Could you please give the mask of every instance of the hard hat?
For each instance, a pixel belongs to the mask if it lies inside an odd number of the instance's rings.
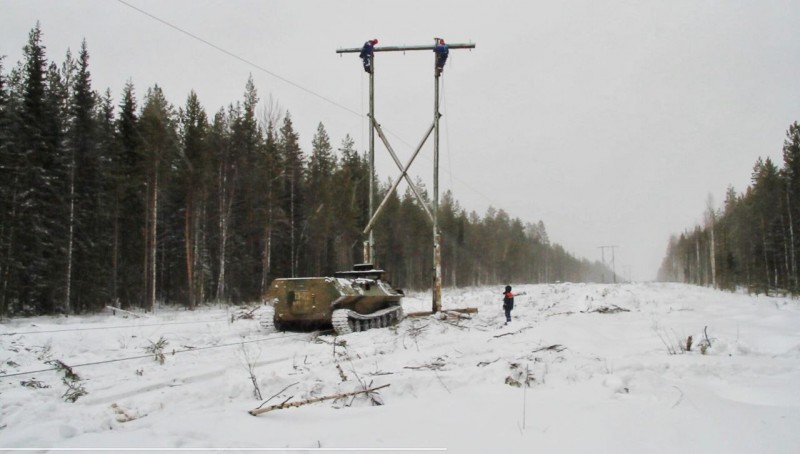
[[[378,43],[378,39],[376,38],[374,39],[371,40],[371,41],[373,45]]]

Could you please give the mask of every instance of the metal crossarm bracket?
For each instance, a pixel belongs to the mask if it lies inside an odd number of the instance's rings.
[[[386,46],[374,47],[373,52],[412,51],[420,51],[424,50],[431,51],[436,47],[433,45],[419,45],[415,46]],[[472,43],[459,43],[455,44],[447,44],[448,49],[473,49],[477,46]],[[339,54],[348,53],[359,53],[363,48],[346,48],[344,49],[339,49],[335,52]]]

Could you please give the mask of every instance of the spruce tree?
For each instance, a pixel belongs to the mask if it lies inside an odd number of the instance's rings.
[[[133,84],[128,81],[123,90],[119,116],[116,125],[116,144],[113,155],[111,177],[114,190],[112,239],[112,296],[124,309],[132,305],[142,307],[144,303],[143,257],[144,243],[144,197],[145,191],[143,142],[141,137],[138,110]]]
[[[336,224],[333,204],[334,182],[334,172],[337,164],[332,149],[329,137],[322,123],[319,123],[317,131],[312,140],[312,152],[309,160],[306,186],[308,189],[305,206],[305,214],[306,224],[303,249],[306,254],[301,254],[308,266],[303,274],[315,276],[329,275],[334,272],[334,253],[333,240],[336,235],[335,228]]]
[[[15,203],[15,214],[10,226],[14,230],[9,257],[9,286],[15,300],[18,311],[31,310],[41,313],[53,313],[62,306],[64,281],[65,233],[62,228],[65,215],[65,167],[62,144],[62,107],[65,101],[63,85],[56,65],[47,66],[44,46],[41,42],[41,32],[38,25],[30,32],[28,44],[24,48],[25,61],[22,78],[22,101],[18,121],[14,128],[18,133],[19,147],[16,153],[12,181]]]
[[[103,308],[109,297],[107,274],[111,264],[108,252],[110,229],[109,203],[106,199],[106,186],[103,181],[107,170],[98,145],[98,132],[96,112],[97,100],[91,85],[88,49],[84,40],[79,54],[76,73],[72,84],[67,142],[72,165],[70,171],[70,188],[72,211],[71,226],[74,230],[74,238],[73,271],[69,278],[75,282],[71,303],[77,311]]]
[[[783,170],[786,181],[786,211],[790,250],[790,280],[789,284],[792,292],[796,293],[800,288],[798,264],[800,252],[800,217],[800,124],[794,122],[788,129],[784,143],[783,150],[784,165]]]
[[[367,225],[363,215],[366,206],[368,194],[368,164],[362,160],[355,148],[355,141],[347,134],[342,141],[339,150],[341,156],[339,160],[340,164],[335,180],[335,195],[334,200],[337,217],[337,235],[334,242],[336,259],[334,267],[338,269],[349,269],[355,263],[361,260],[361,230]]]
[[[4,57],[0,55],[0,284],[0,316],[8,316],[10,311],[7,293],[7,286],[9,279],[10,258],[8,253],[10,245],[10,239],[13,229],[12,225],[14,204],[13,199],[13,184],[15,176],[12,170],[14,166],[12,136],[12,107],[8,90],[8,80],[3,67]]]
[[[236,301],[252,301],[260,298],[262,257],[264,236],[263,231],[266,220],[265,200],[268,173],[263,134],[256,118],[256,110],[259,100],[258,95],[251,75],[246,84],[243,101],[231,111],[231,151],[238,170],[235,184],[237,188],[232,214],[230,278],[236,280],[230,282],[237,288]]]
[[[285,259],[280,261],[280,270],[284,272],[286,276],[296,277],[299,264],[298,248],[301,243],[304,224],[304,213],[302,209],[304,202],[304,195],[303,186],[305,167],[304,155],[299,144],[299,136],[294,130],[291,115],[287,112],[279,134],[281,161],[283,169],[281,210],[287,221],[282,231],[283,246],[281,250],[284,254]]]

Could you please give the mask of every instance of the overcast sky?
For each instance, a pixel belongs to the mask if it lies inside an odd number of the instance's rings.
[[[780,1],[490,1],[249,1],[125,0],[129,4],[197,37],[193,38],[116,0],[0,0],[0,55],[6,55],[6,71],[20,60],[30,29],[40,20],[48,59],[61,64],[68,47],[77,53],[82,39],[87,39],[94,86],[98,91],[110,88],[117,104],[125,81],[132,80],[140,98],[152,84],[160,84],[170,102],[181,107],[193,88],[209,114],[240,99],[250,73],[262,100],[272,98],[291,115],[307,152],[318,123],[323,122],[336,148],[348,132],[362,151],[367,148],[368,79],[356,54],[336,55],[336,49],[358,47],[367,39],[378,38],[381,45],[426,45],[437,35],[452,43],[475,42],[476,50],[452,50],[443,79],[440,191],[451,189],[463,208],[483,215],[491,205],[527,222],[544,221],[552,240],[579,256],[599,261],[603,245],[616,245],[616,271],[639,281],[654,278],[670,237],[700,222],[710,193],[719,207],[728,184],[743,192],[757,157],[770,157],[780,164],[785,131],[800,115],[800,1]],[[432,121],[434,78],[431,52],[376,53],[376,118],[391,134],[390,141],[404,163]],[[431,190],[432,148],[431,139],[410,173],[423,179]],[[398,172],[382,145],[375,154],[381,180],[396,179]],[[197,38],[241,58],[236,59]]]

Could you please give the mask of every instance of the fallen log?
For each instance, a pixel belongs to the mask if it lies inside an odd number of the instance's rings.
[[[248,311],[248,308],[244,308],[236,313],[231,314],[231,322],[240,319],[253,319],[255,312],[261,308],[261,306],[256,306]]]
[[[465,308],[460,308],[443,310],[441,311],[446,313],[450,312],[453,312],[467,314],[477,313],[479,308],[475,307],[467,307]]]
[[[118,311],[124,314],[131,316],[135,318],[141,318],[142,316],[141,314],[137,314],[114,306],[108,305],[106,305],[106,308],[112,311],[112,315],[116,315],[116,311]]]
[[[453,313],[470,314],[479,312],[477,307],[467,307],[465,308],[459,308],[442,310],[439,312],[445,314],[449,313]],[[435,314],[431,311],[419,311],[415,312],[410,312],[405,314],[405,317],[422,317],[431,315]]]
[[[589,310],[584,313],[598,313],[607,314],[623,312],[629,312],[631,310],[620,307],[616,305],[609,306],[603,306]]]
[[[417,312],[413,312],[407,313],[406,312],[405,317],[422,317],[426,316],[431,315],[434,313],[431,311],[419,311]]]
[[[526,326],[514,332],[511,332],[493,336],[494,338],[498,338],[511,335],[514,335],[526,330],[532,328],[532,326]]]
[[[553,345],[542,347],[532,351],[532,353],[549,350],[560,352],[566,350],[566,349],[567,348],[560,344],[553,344]]]
[[[358,391],[314,398],[288,403],[283,403],[262,408],[258,408],[248,411],[251,415],[256,416],[263,413],[275,410],[287,408],[298,407],[304,405],[328,400],[337,399],[363,394],[374,392],[380,389],[390,386],[390,384],[388,384],[377,387]]]

